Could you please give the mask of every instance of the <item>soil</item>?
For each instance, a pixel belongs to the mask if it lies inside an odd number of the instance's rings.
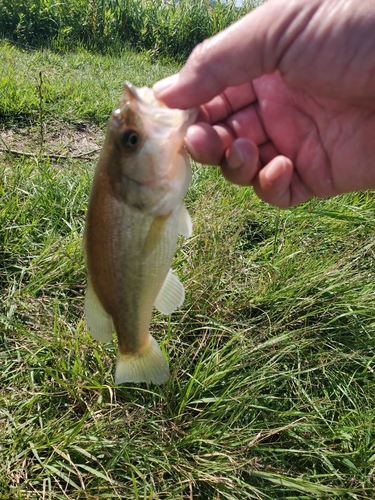
[[[43,131],[41,132],[40,127],[35,125],[27,126],[19,126],[0,130],[0,156],[10,150],[16,154],[37,155],[41,153],[46,156],[89,157],[95,159],[98,155],[104,139],[104,132],[94,125],[82,122],[74,124],[70,124],[54,120],[52,123],[43,123]]]

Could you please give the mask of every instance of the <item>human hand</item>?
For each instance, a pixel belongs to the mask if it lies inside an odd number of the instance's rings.
[[[180,73],[157,83],[154,88],[156,96],[170,106],[182,108],[201,105],[197,123],[191,126],[186,137],[186,145],[193,158],[203,163],[220,164],[224,175],[232,182],[242,185],[252,184],[259,197],[268,203],[281,207],[296,205],[313,197],[326,197],[357,190],[375,188],[375,1],[337,0],[296,0],[288,2],[281,0],[270,0],[227,29],[196,47]]]

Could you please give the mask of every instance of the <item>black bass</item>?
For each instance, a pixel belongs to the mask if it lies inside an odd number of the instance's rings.
[[[115,380],[117,384],[127,382],[143,382],[161,384],[169,379],[169,368],[158,344],[149,332],[149,328],[153,307],[165,314],[169,314],[182,304],[184,299],[184,287],[170,269],[179,233],[188,238],[191,234],[191,219],[182,201],[191,177],[189,160],[183,146],[184,136],[189,125],[194,122],[197,114],[196,109],[184,110],[168,108],[154,97],[152,90],[146,87],[138,88],[125,82],[123,97],[110,117],[108,128],[93,179],[85,225],[84,248],[88,279],[85,301],[85,313],[88,330],[95,339],[102,342],[111,342],[114,327],[118,340],[118,350]]]

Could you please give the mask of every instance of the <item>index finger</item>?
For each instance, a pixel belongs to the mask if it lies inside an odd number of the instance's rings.
[[[196,46],[185,65],[179,73],[159,82],[154,85],[155,96],[171,107],[187,108],[200,105],[207,102],[230,86],[237,86],[246,82],[250,82],[263,74],[274,72],[283,56],[298,33],[311,14],[317,1],[307,4],[301,1],[287,2],[276,0],[269,0],[218,34]],[[292,22],[297,18],[298,22]]]

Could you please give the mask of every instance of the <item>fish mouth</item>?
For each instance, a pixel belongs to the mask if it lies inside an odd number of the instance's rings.
[[[124,81],[124,101],[128,102],[131,107],[135,107],[137,111],[151,122],[164,128],[171,129],[179,129],[183,127],[184,131],[195,121],[198,113],[198,108],[189,108],[184,110],[176,108],[169,108],[161,101],[155,98],[154,94],[152,89],[147,87],[137,87],[128,81]]]
[[[133,99],[138,99],[137,90],[135,86],[130,82],[129,81],[125,81],[123,85],[124,89],[125,99],[128,101],[131,101]],[[126,96],[127,97],[129,98],[126,99]]]

